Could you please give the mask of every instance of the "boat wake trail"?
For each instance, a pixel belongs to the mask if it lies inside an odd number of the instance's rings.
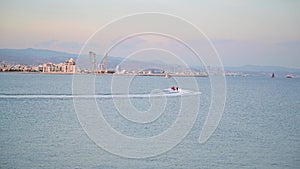
[[[61,99],[66,99],[71,98],[69,99],[78,98],[87,98],[85,99],[92,98],[108,99],[123,98],[144,98],[163,97],[169,97],[188,96],[198,95],[202,93],[200,92],[196,92],[185,90],[181,91],[183,92],[174,93],[164,92],[160,93],[156,93],[136,94],[104,94],[86,95],[82,95],[62,94],[0,94],[0,99],[12,98],[13,99]]]

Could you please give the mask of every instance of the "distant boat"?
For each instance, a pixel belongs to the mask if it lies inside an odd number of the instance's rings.
[[[273,72],[271,77],[274,78],[275,78],[275,74]]]
[[[294,76],[289,74],[285,76],[287,77],[285,78],[293,78]]]
[[[169,74],[165,74],[165,78],[170,78],[171,76]]]

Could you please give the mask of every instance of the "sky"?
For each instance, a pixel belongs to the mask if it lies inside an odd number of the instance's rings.
[[[55,50],[74,53],[78,53],[83,45],[92,34],[105,25],[115,19],[135,13],[146,12],[160,12],[178,16],[185,19],[197,27],[209,38],[216,48],[223,63],[226,66],[259,65],[280,66],[300,68],[300,1],[296,0],[196,0],[185,1],[183,0],[153,0],[149,1],[135,0],[126,0],[122,1],[112,0],[74,0],[70,1],[52,0],[45,1],[41,0],[0,0],[0,48],[35,48]],[[133,24],[127,29],[134,29],[137,25]],[[143,21],[138,24],[144,24],[148,21]],[[190,41],[198,41],[191,38]],[[186,28],[181,27],[182,31]]]

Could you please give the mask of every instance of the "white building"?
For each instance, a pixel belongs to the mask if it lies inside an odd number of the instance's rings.
[[[43,64],[43,69],[42,69],[44,73],[51,73],[55,72],[62,73],[75,73],[75,60],[74,62],[73,58],[69,58],[71,59],[65,61],[64,63],[54,64],[50,62]]]

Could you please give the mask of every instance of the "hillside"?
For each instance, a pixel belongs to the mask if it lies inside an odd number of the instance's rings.
[[[27,49],[0,49],[0,61],[3,61],[11,63],[28,64],[35,64],[35,65],[47,62],[59,63],[64,61],[69,58],[73,58],[76,59],[78,55],[68,53],[60,52],[49,50],[35,49],[29,48]]]
[[[77,59],[78,55],[69,53],[55,51],[51,50],[39,49],[28,48],[26,49],[0,49],[0,62],[5,63],[35,65],[37,65],[48,62],[56,63],[60,63],[70,58]],[[140,70],[150,68],[156,68],[163,69],[167,71],[173,71],[175,67],[178,70],[185,70],[185,67],[182,65],[170,65],[170,64],[155,60],[146,62],[139,60],[128,59],[124,62],[122,57],[108,56],[107,64],[109,69],[113,69],[121,63],[120,68],[128,70]],[[267,66],[245,65],[247,66],[233,67],[224,67],[225,71],[244,72],[300,72],[300,69],[293,68],[289,68],[277,66]],[[88,67],[88,55],[82,55],[86,57],[78,66],[84,67]],[[191,69],[194,71],[203,71],[204,69],[200,67],[192,67]],[[96,58],[101,59],[101,55]]]
[[[38,65],[44,63],[50,62],[55,63],[60,63],[70,58],[77,59],[78,55],[69,53],[54,51],[50,50],[38,49],[29,48],[27,49],[0,49],[0,62],[5,63],[17,64]],[[147,68],[158,68],[171,69],[170,67],[171,65],[168,66],[168,64],[156,61],[146,62],[138,60],[126,59],[125,61],[120,57],[108,56],[107,65],[109,69],[113,69],[121,63],[120,68],[128,70],[141,70]],[[80,67],[86,68],[88,67],[89,57],[86,55],[82,55],[87,59],[81,59],[81,62],[79,64]],[[97,56],[97,62],[103,57]],[[172,65],[173,70],[174,65]]]

